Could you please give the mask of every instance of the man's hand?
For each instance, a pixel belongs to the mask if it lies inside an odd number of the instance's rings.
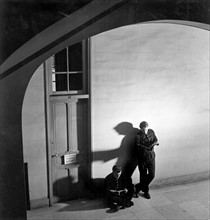
[[[158,142],[154,142],[150,147],[154,147],[156,144],[158,147],[159,143]]]
[[[109,191],[115,194],[120,195],[120,190],[111,190]]]
[[[109,190],[111,191],[109,192],[118,193],[118,191],[116,190]]]
[[[152,150],[155,145],[157,145],[158,147],[159,144],[160,143],[156,142],[152,144],[148,147],[145,146],[141,144],[138,144],[138,146],[143,148],[147,150]]]
[[[124,188],[126,189],[120,190],[110,190],[111,192],[119,195],[124,192],[127,193],[128,191],[128,189]]]
[[[153,150],[154,146],[158,145],[157,146],[160,144],[157,142],[152,143],[154,144],[150,144],[152,145],[148,148],[151,150]]]

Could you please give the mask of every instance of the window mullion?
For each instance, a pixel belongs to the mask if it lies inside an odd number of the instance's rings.
[[[69,50],[68,46],[66,50],[67,52],[67,91],[69,91],[70,90],[69,85],[69,51],[67,50]]]

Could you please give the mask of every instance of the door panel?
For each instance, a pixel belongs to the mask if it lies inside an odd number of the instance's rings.
[[[67,110],[66,112],[67,104],[65,103],[57,103],[53,105],[53,112],[54,118],[53,116],[54,124],[54,140],[55,144],[53,145],[54,149],[52,149],[56,152],[64,152],[68,149],[67,146]]]
[[[87,164],[88,159],[87,156],[88,149],[87,132],[87,99],[80,99],[69,97],[63,97],[65,98],[53,99],[51,101],[51,142],[52,164],[52,171],[53,193],[54,202],[62,201],[70,199],[80,198],[85,193],[84,189],[85,181],[87,178],[88,173]]]

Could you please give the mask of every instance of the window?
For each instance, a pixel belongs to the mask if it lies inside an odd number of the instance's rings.
[[[50,76],[51,86],[51,93],[54,94],[83,94],[87,92],[86,90],[87,68],[87,40],[80,42],[68,47],[57,53],[52,56],[50,60],[51,62],[51,72]]]

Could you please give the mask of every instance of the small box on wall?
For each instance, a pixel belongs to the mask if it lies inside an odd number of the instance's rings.
[[[65,154],[64,157],[64,164],[69,164],[76,163],[76,153],[68,153],[70,154]]]

